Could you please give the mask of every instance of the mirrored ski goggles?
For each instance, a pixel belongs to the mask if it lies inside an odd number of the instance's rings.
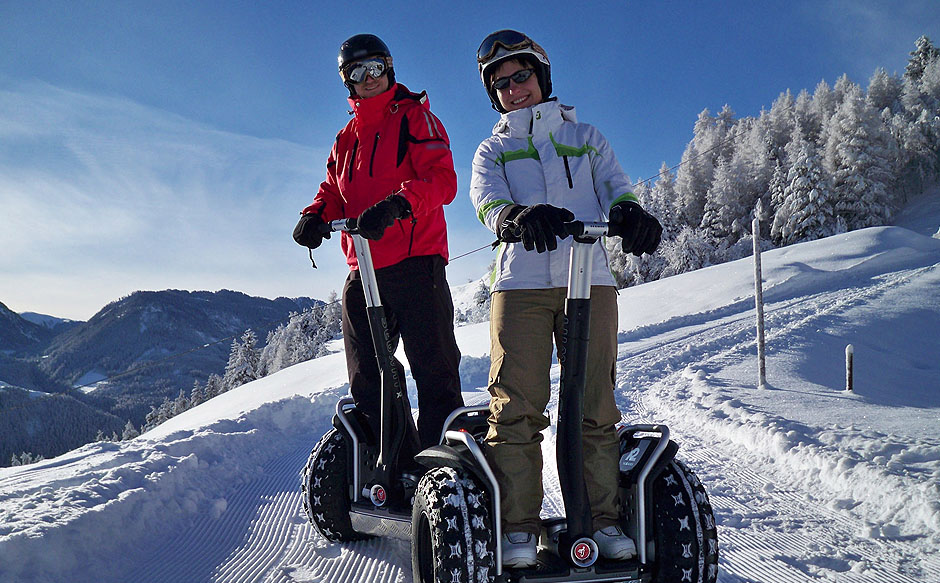
[[[510,80],[514,82],[518,85],[520,85],[528,80],[534,74],[534,69],[522,69],[510,75],[496,79],[492,82],[492,88],[498,90],[502,90],[508,87],[510,83]]]
[[[484,39],[477,51],[477,57],[478,63],[483,64],[490,60],[500,47],[510,51],[531,47],[532,41],[525,35],[519,32],[512,30],[501,30],[491,34]]]
[[[362,83],[368,75],[375,79],[377,79],[387,72],[388,67],[384,59],[380,58],[372,58],[366,60],[353,63],[349,65],[344,69],[344,73],[346,80],[354,84]]]

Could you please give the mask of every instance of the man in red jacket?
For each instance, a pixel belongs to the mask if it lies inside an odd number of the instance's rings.
[[[340,75],[349,91],[353,117],[338,134],[327,163],[326,181],[322,182],[312,204],[305,208],[293,234],[297,243],[314,250],[323,242],[319,226],[333,220],[358,216],[359,231],[370,243],[381,298],[394,348],[401,338],[418,392],[419,417],[417,425],[421,448],[437,444],[445,418],[453,409],[463,406],[458,371],[460,356],[453,330],[454,307],[445,275],[448,252],[444,206],[456,197],[457,182],[448,137],[440,121],[430,111],[425,91],[417,95],[395,81],[391,55],[385,43],[373,35],[359,34],[342,43],[338,58]],[[343,331],[351,394],[377,436],[380,405],[380,380],[354,244],[344,231],[341,244],[351,270],[343,290]],[[401,364],[396,361],[401,380],[405,378]]]

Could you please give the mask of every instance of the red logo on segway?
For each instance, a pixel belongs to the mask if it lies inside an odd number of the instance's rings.
[[[380,485],[374,485],[370,491],[370,499],[374,505],[380,507],[384,505],[387,499],[387,493],[385,489]]]
[[[578,559],[578,561],[584,562],[590,557],[591,553],[591,549],[589,545],[583,542],[580,542],[574,547],[573,552],[574,556]]]

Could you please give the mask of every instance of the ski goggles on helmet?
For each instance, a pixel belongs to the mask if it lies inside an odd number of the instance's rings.
[[[344,68],[343,72],[346,80],[351,83],[356,84],[362,83],[365,79],[367,75],[374,79],[378,79],[388,71],[388,65],[383,57],[375,57],[353,63]]]
[[[512,51],[520,49],[527,48],[532,46],[532,41],[525,35],[519,32],[512,30],[500,30],[489,35],[484,39],[477,51],[477,59],[479,64],[483,64],[492,59],[500,47],[508,51]]]
[[[522,69],[508,76],[499,78],[494,80],[491,85],[492,89],[499,90],[507,88],[510,84],[510,80],[514,82],[518,85],[520,85],[528,80],[534,73],[534,69]]]

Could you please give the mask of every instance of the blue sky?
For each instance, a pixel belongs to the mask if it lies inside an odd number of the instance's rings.
[[[345,89],[336,72],[336,53],[343,39],[360,32],[378,33],[392,49],[398,80],[413,90],[428,90],[432,107],[450,134],[459,183],[458,199],[446,209],[453,258],[488,244],[493,237],[475,219],[467,194],[473,152],[497,120],[477,76],[474,51],[486,33],[502,28],[522,29],[546,48],[553,63],[554,94],[606,134],[626,172],[636,181],[655,175],[662,163],[678,164],[699,111],[730,105],[738,116],[756,115],[786,89],[811,91],[823,78],[831,84],[844,73],[864,87],[877,66],[901,74],[917,37],[923,34],[940,43],[940,5],[937,1],[651,2],[570,3],[330,2],[69,2],[0,0],[0,301],[12,309],[85,320],[109,302],[141,289],[231,289],[266,297],[306,295],[321,298],[341,288],[346,270],[335,239],[316,251],[318,270],[311,269],[305,252],[289,237],[298,213],[316,191],[334,135],[348,119]],[[447,271],[452,285],[480,277],[492,258],[487,250],[454,259]]]

